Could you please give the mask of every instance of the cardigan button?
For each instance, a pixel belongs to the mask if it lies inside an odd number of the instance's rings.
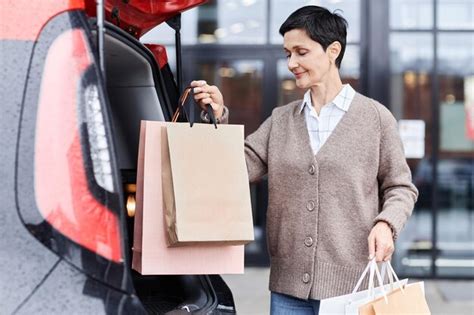
[[[302,280],[304,283],[308,283],[310,281],[310,277],[311,278],[309,273],[304,273]]]
[[[306,206],[308,211],[310,211],[310,212],[314,210],[315,208],[315,202],[311,200],[311,201],[308,202]]]
[[[306,237],[305,242],[304,240],[304,244],[308,247],[311,247],[313,244],[313,239],[310,237]]]
[[[312,175],[316,174],[315,173],[316,168],[315,168],[314,164],[312,164],[309,169],[309,173]]]

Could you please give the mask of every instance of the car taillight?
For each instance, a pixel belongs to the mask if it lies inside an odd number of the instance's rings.
[[[119,221],[118,215],[108,207],[110,194],[118,190],[113,181],[110,149],[104,121],[103,108],[97,80],[84,80],[85,73],[93,66],[93,58],[83,30],[74,29],[63,32],[51,45],[46,58],[40,90],[35,140],[35,195],[39,211],[48,222],[65,236],[82,246],[114,262],[121,262],[123,258]]]
[[[88,85],[84,90],[87,131],[90,149],[90,154],[92,162],[94,177],[98,185],[110,192],[114,192],[111,164],[110,151],[106,135],[106,132],[98,89],[96,85]]]

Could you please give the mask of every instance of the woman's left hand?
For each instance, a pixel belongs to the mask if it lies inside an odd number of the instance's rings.
[[[370,233],[368,238],[369,254],[369,261],[375,257],[377,262],[387,261],[390,260],[392,255],[394,251],[394,247],[393,234],[391,229],[387,222],[379,221],[372,229]]]

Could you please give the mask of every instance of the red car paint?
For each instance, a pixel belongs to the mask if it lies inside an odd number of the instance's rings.
[[[171,1],[149,0],[136,0],[130,1],[104,0],[105,4],[106,20],[118,26],[126,31],[137,39],[156,26],[176,15],[176,14],[197,6],[208,0],[177,0]],[[86,0],[87,4],[86,12],[90,16],[96,16],[95,4],[95,0]],[[112,17],[112,11],[118,12],[118,17]]]
[[[92,57],[90,49],[87,44],[84,32],[80,30],[69,30],[58,37],[50,48],[45,64],[43,77],[41,85],[38,111],[35,150],[35,188],[38,207],[42,215],[52,226],[77,243],[94,252],[114,262],[121,262],[123,258],[120,242],[121,238],[118,219],[109,209],[96,200],[89,189],[85,169],[85,164],[79,131],[78,106],[78,91],[83,73],[92,62]]]
[[[167,54],[165,47],[161,45],[151,44],[145,44],[145,45],[153,54],[160,68],[162,68],[168,63]]]
[[[66,0],[44,1],[18,0],[2,0],[0,15],[0,39],[27,40],[36,40],[41,30],[46,23],[55,16],[66,11],[85,8],[85,4],[84,0]]]

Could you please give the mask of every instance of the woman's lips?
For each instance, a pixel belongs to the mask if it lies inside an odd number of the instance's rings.
[[[300,72],[298,73],[294,73],[295,78],[297,78],[297,79],[301,77],[304,73],[307,73],[305,72]]]

